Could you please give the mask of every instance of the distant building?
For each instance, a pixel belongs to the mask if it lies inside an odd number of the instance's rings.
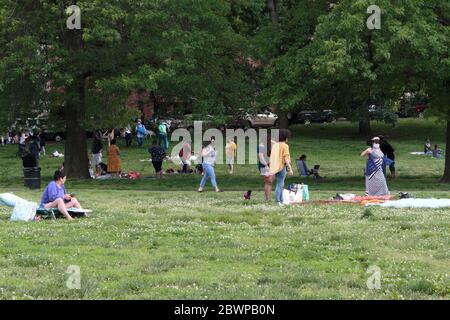
[[[155,112],[155,99],[153,95],[148,92],[144,91],[135,91],[128,97],[127,104],[128,108],[138,109],[141,113],[141,119],[145,121],[146,120],[152,117]]]

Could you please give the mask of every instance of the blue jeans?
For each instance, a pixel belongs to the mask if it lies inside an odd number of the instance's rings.
[[[283,202],[283,196],[284,184],[286,176],[286,167],[284,167],[283,170],[282,170],[275,175],[276,177],[276,184],[275,197],[275,201],[278,203]]]
[[[137,137],[138,146],[141,147],[142,147],[144,141],[144,137]]]
[[[162,146],[165,151],[169,148],[169,143],[168,139],[167,134],[160,133],[159,136],[161,142],[162,140],[163,145]]]
[[[206,163],[203,163],[202,165],[204,174],[202,179],[200,183],[200,188],[202,188],[203,189],[205,185],[208,178],[209,176],[211,179],[211,183],[213,187],[213,188],[217,188],[216,178],[215,175],[214,166]]]

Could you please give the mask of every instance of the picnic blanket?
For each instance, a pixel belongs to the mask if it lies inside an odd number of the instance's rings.
[[[393,195],[379,196],[358,196],[354,194],[337,194],[336,196],[327,200],[317,200],[309,202],[309,204],[354,204],[358,205],[377,204],[381,204],[389,200],[391,200],[395,197]]]
[[[393,195],[377,196],[358,196],[354,194],[338,194],[332,199],[329,201],[346,202],[359,203],[367,201],[384,201],[391,200],[395,197]]]
[[[368,204],[365,206],[371,206],[375,205],[377,206],[393,208],[441,208],[450,207],[450,199],[419,199],[410,198],[406,199],[402,199],[393,201],[387,201],[383,203],[377,204]]]

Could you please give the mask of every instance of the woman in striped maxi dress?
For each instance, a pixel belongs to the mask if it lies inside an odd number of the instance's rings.
[[[365,150],[361,155],[363,157],[367,156],[368,158],[365,172],[366,186],[366,195],[371,196],[383,196],[391,194],[388,189],[385,176],[383,172],[383,161],[384,155],[380,148],[380,139],[376,137],[372,139],[372,146]]]

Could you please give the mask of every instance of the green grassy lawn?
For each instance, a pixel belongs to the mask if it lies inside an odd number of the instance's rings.
[[[364,208],[357,205],[309,205],[284,208],[262,202],[261,181],[254,165],[238,166],[235,175],[230,177],[223,166],[218,166],[218,182],[224,193],[195,193],[200,176],[167,176],[161,181],[152,180],[153,168],[138,160],[148,158],[146,150],[133,148],[122,152],[124,170],[141,170],[145,177],[139,181],[89,181],[68,183],[69,190],[76,193],[83,204],[95,210],[90,218],[68,222],[64,220],[29,223],[13,223],[8,221],[11,209],[0,207],[0,298],[7,299],[254,299],[448,299],[450,291],[450,209],[436,210]],[[312,200],[329,198],[339,191],[350,191],[361,194],[365,191],[362,171],[365,161],[358,156],[366,144],[353,136],[355,126],[345,123],[324,126],[293,126],[294,137],[290,142],[292,155],[309,154],[310,164],[320,163],[327,180],[319,183],[310,182]],[[392,143],[397,150],[399,178],[388,182],[392,192],[409,191],[418,197],[450,198],[450,186],[437,183],[444,167],[443,161],[408,154],[413,151],[421,151],[424,138],[429,137],[443,148],[444,130],[429,120],[405,120],[395,130],[375,123],[376,129],[390,136]],[[12,191],[28,200],[39,201],[42,190],[30,191],[23,187],[20,161],[14,157],[14,149],[7,147],[0,150],[0,192]],[[78,265],[81,271],[81,290],[71,290],[66,287],[67,269],[71,265]],[[369,290],[366,283],[371,274],[366,273],[368,266],[378,266],[381,271],[381,289]],[[42,158],[43,178],[46,184],[61,159]],[[242,190],[255,189],[252,201],[242,200]],[[62,150],[60,145],[47,145],[47,151]],[[288,182],[299,182],[300,178],[292,177]],[[175,166],[165,163],[166,168]]]

